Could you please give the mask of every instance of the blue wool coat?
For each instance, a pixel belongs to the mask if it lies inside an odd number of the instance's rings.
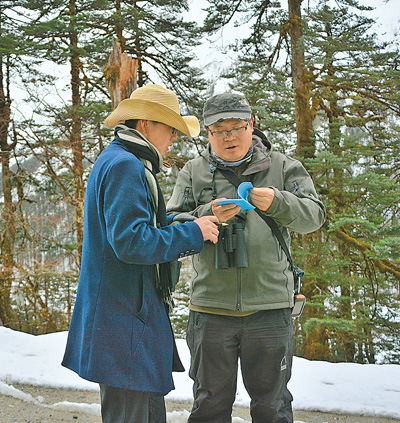
[[[165,306],[155,284],[155,264],[169,261],[201,251],[203,247],[203,238],[199,226],[193,222],[177,225],[172,225],[159,229],[153,226],[153,213],[143,163],[132,154],[124,149],[119,141],[113,141],[109,147],[103,151],[95,163],[89,177],[85,200],[83,253],[80,277],[76,301],[70,326],[66,349],[62,365],[76,372],[84,379],[111,386],[155,393],[166,394],[174,388],[172,376],[175,341]]]

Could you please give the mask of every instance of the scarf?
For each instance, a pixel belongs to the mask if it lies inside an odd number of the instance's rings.
[[[144,162],[145,167],[151,174],[156,184],[156,188],[157,192],[152,195],[159,201],[153,201],[152,207],[156,217],[156,224],[158,228],[163,227],[167,225],[167,220],[166,207],[162,192],[156,176],[160,172],[160,168],[162,163],[162,158],[160,154],[140,132],[126,127],[122,125],[118,125],[115,130],[115,139],[121,143],[124,149],[135,155],[140,161],[149,161],[152,167],[148,167]],[[172,298],[173,286],[171,274],[171,266],[169,262],[157,264],[156,281],[156,285],[162,296],[164,302],[171,308],[172,306]],[[117,133],[122,130],[120,134]]]

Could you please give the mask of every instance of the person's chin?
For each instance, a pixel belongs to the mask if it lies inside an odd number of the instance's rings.
[[[225,155],[225,160],[234,162],[240,160],[241,158],[237,151],[232,151],[231,153],[227,152]]]
[[[227,157],[234,157],[238,156],[238,149],[236,148],[232,148],[228,149],[225,149],[224,154]]]

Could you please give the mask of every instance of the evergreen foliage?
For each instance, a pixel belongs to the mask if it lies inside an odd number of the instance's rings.
[[[124,48],[140,60],[141,84],[150,82],[159,75],[163,82],[180,94],[182,99],[196,98],[183,108],[194,108],[202,103],[196,94],[202,83],[199,71],[190,67],[192,56],[189,47],[195,45],[198,35],[195,25],[184,21],[179,14],[188,8],[186,3],[174,1],[134,2],[89,1],[71,0],[64,2],[56,0],[17,0],[2,3],[1,27],[9,26],[9,30],[1,32],[0,48],[8,58],[13,54],[16,61],[23,54],[19,83],[26,91],[26,101],[33,109],[33,116],[14,120],[15,134],[8,129],[4,131],[5,143],[9,141],[8,156],[18,173],[19,209],[13,205],[7,230],[17,222],[16,237],[2,237],[2,246],[12,240],[8,262],[11,273],[3,276],[7,297],[11,294],[11,303],[0,304],[0,311],[7,310],[10,315],[0,317],[6,326],[22,328],[33,333],[67,328],[73,304],[79,269],[83,235],[83,201],[87,178],[91,167],[97,156],[109,142],[112,133],[104,128],[104,120],[111,110],[103,72],[111,50],[112,38],[118,38]],[[57,66],[62,72],[66,94],[58,92],[55,84],[60,80],[50,73]],[[63,274],[67,282],[63,296],[58,289]],[[14,183],[7,192],[11,193],[18,191]],[[2,176],[11,182],[11,177],[3,171]],[[10,80],[1,74],[1,83]],[[6,199],[2,208],[6,211]],[[10,254],[16,250],[15,258]],[[9,15],[16,16],[11,21]]]
[[[398,252],[400,187],[398,175],[399,109],[398,85],[400,75],[398,50],[389,43],[381,43],[371,31],[373,21],[362,16],[358,10],[369,10],[355,2],[342,1],[333,9],[327,1],[320,1],[312,8],[305,9],[303,14],[305,65],[304,75],[308,80],[315,152],[315,157],[299,157],[311,172],[317,189],[328,209],[328,219],[322,231],[308,236],[294,236],[294,254],[301,267],[307,269],[303,291],[309,300],[304,314],[296,323],[297,337],[297,354],[313,359],[336,361],[374,362],[383,352],[387,361],[398,362],[399,317],[400,313],[398,283],[400,278]],[[223,16],[217,17],[217,5],[228,5],[215,0],[205,23],[215,30],[236,16],[238,24],[249,17],[254,18],[251,34],[232,47],[244,53],[227,76],[232,78],[232,88],[241,90],[252,102],[257,126],[265,131],[275,147],[286,153],[296,154],[296,142],[292,77],[287,54],[291,53],[287,38],[291,21],[277,3],[252,1],[230,3]]]
[[[311,80],[315,136],[321,155],[308,164],[314,175],[318,175],[319,189],[324,195],[329,214],[325,239],[331,245],[323,261],[333,260],[335,268],[330,271],[324,302],[325,307],[319,310],[318,321],[308,320],[303,328],[309,332],[318,327],[330,333],[324,358],[337,361],[375,362],[376,356],[389,348],[392,352],[396,351],[400,326],[398,322],[399,306],[397,286],[399,278],[399,260],[393,259],[392,248],[381,248],[382,240],[391,246],[398,235],[398,225],[400,194],[398,182],[393,176],[393,168],[398,160],[392,153],[398,147],[399,133],[398,113],[400,104],[396,93],[400,74],[398,66],[399,52],[389,50],[387,43],[380,43],[370,31],[372,21],[353,12],[347,7],[332,9],[323,1],[315,9],[309,10],[305,46],[308,53],[307,62],[312,75]]]

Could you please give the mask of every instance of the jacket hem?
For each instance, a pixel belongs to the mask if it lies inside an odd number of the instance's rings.
[[[289,301],[274,302],[276,303],[247,304],[243,305],[240,310],[242,312],[247,312],[267,310],[288,308],[292,308],[294,304]],[[231,311],[237,311],[236,304],[228,303],[224,303],[220,301],[212,301],[209,299],[202,299],[196,298],[194,301],[193,298],[190,304],[196,307],[214,308],[221,309],[225,309]]]

